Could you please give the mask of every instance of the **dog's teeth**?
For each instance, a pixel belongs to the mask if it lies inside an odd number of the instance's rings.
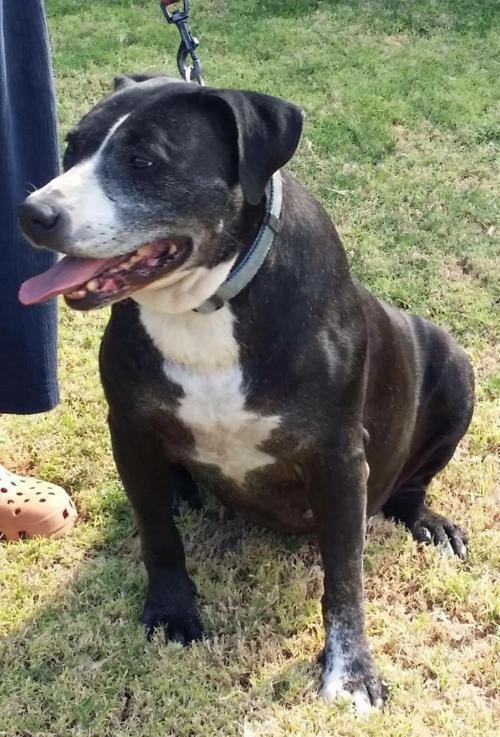
[[[110,269],[105,273],[115,274],[119,273],[121,269],[121,267],[114,267]]]
[[[157,266],[159,262],[159,259],[157,258],[151,258],[147,259],[147,265],[151,267]]]
[[[153,251],[154,250],[152,245],[150,244],[146,244],[137,249],[137,254],[142,258],[143,258],[150,255]]]
[[[94,292],[98,290],[99,286],[99,284],[98,280],[94,279],[89,281],[86,285],[86,289],[90,292]]]
[[[87,292],[84,288],[80,290],[76,290],[73,292],[67,294],[67,296],[71,299],[81,299],[86,296]]]
[[[143,259],[144,258],[137,253],[132,254],[127,260],[121,263],[120,268],[122,270],[128,270],[132,267],[137,263]]]
[[[175,254],[176,253],[178,249],[176,244],[175,243],[171,243],[168,248],[167,254],[170,256]]]

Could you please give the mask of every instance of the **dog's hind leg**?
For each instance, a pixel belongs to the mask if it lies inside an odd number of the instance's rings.
[[[383,516],[404,524],[411,533],[415,540],[428,544],[433,543],[440,546],[451,555],[454,554],[464,560],[467,555],[467,536],[455,523],[431,510],[426,503],[426,494],[427,488],[423,481],[415,478],[400,488],[395,494],[383,507]]]
[[[425,445],[411,455],[419,459],[415,467],[402,474],[400,484],[396,486],[392,497],[387,501],[382,510],[385,516],[405,525],[417,541],[439,545],[449,553],[465,559],[467,552],[467,538],[464,532],[453,522],[431,510],[426,502],[427,489],[431,481],[447,464],[455,453],[456,447],[468,428],[471,419],[473,407],[473,376],[469,361],[465,353],[458,346],[452,358],[448,363],[447,370],[441,375],[438,385],[433,387],[432,395],[426,413],[424,431],[420,430],[420,437],[427,438]]]

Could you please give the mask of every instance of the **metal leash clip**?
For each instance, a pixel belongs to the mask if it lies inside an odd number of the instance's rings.
[[[204,82],[201,75],[201,62],[196,52],[199,42],[191,33],[188,23],[189,13],[190,7],[189,0],[170,0],[160,0],[160,6],[165,19],[170,24],[175,24],[179,30],[182,40],[177,55],[177,64],[180,75],[185,81],[189,82],[193,80],[199,84],[204,86]],[[175,10],[169,10],[169,6],[182,4],[182,7]],[[188,64],[188,57],[191,56],[192,65]]]

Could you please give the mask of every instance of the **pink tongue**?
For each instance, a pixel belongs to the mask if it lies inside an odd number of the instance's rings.
[[[83,259],[66,256],[48,270],[27,280],[21,285],[18,296],[21,303],[25,305],[30,305],[45,301],[51,297],[71,291],[88,281],[107,264],[120,259]]]

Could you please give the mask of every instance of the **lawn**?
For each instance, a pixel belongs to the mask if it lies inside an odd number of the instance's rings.
[[[489,737],[500,715],[498,638],[500,537],[498,532],[500,279],[499,205],[500,165],[500,7],[497,0],[338,0],[334,2],[193,0],[193,30],[200,38],[206,80],[216,85],[250,88],[281,95],[299,104],[306,112],[305,133],[291,168],[322,201],[336,221],[356,276],[384,299],[433,319],[450,330],[470,352],[477,375],[477,403],[473,425],[451,464],[432,486],[433,505],[469,530],[471,558],[464,564],[414,543],[402,528],[374,519],[365,554],[368,629],[373,651],[391,691],[385,712],[362,722],[344,705],[318,702],[319,669],[314,658],[321,645],[321,568],[314,540],[281,537],[223,516],[215,500],[200,512],[182,510],[181,523],[190,571],[198,586],[207,639],[186,650],[157,638],[148,644],[139,623],[145,583],[133,521],[112,461],[105,421],[106,410],[97,374],[97,351],[108,311],[82,315],[61,307],[60,350],[61,406],[45,416],[0,418],[0,460],[12,469],[63,483],[80,509],[76,531],[61,541],[36,540],[0,546],[0,734],[4,737],[228,737],[293,736]],[[163,23],[155,0],[47,0],[63,132],[106,92],[117,72],[174,70],[178,33]]]

